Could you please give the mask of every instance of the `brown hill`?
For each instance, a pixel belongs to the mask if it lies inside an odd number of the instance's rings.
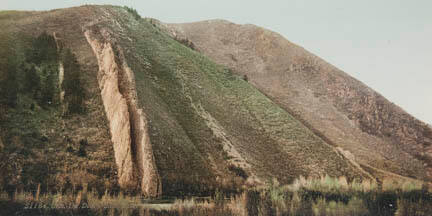
[[[211,20],[202,22],[179,24],[162,24],[173,37],[191,43],[196,49],[216,62],[225,65],[230,68],[237,74],[247,76],[249,82],[302,122],[317,135],[333,146],[340,147],[352,153],[358,163],[366,169],[373,173],[383,170],[420,179],[432,180],[432,130],[424,123],[416,119],[394,104],[390,102],[381,95],[359,81],[302,48],[290,42],[277,33],[252,25],[239,25],[222,20]]]

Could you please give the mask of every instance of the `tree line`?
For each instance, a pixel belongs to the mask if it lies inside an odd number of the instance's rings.
[[[13,108],[18,105],[20,96],[26,96],[31,98],[36,102],[29,105],[32,110],[37,105],[43,108],[55,107],[63,103],[66,108],[65,114],[79,113],[83,111],[83,102],[85,95],[81,79],[81,69],[76,57],[69,48],[58,48],[54,37],[46,32],[42,32],[39,36],[31,39],[27,48],[21,48],[14,45],[16,41],[4,35],[0,35],[0,39],[5,39],[0,46],[5,53],[0,53],[2,57],[0,59],[0,104]],[[64,70],[64,81],[59,86],[59,61],[63,62]],[[61,90],[65,92],[64,101],[60,101]]]

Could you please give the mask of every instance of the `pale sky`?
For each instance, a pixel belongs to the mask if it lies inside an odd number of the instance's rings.
[[[165,22],[189,22],[220,18],[240,24],[250,23],[264,27],[279,33],[289,40],[303,47],[371,87],[396,104],[419,119],[432,125],[432,0],[418,0],[414,1],[404,0],[365,0],[361,1],[347,0],[268,0],[264,1],[242,0],[187,0],[183,1],[151,0],[118,1],[108,0],[41,0],[37,1],[21,0],[0,0],[0,10],[44,10],[90,4],[102,4],[125,5],[133,7],[144,17],[152,17]]]

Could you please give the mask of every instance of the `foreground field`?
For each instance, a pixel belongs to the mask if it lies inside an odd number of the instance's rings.
[[[228,197],[218,191],[210,198],[179,198],[171,200],[160,200],[152,201],[133,196],[129,196],[121,194],[111,195],[107,192],[100,196],[93,192],[87,192],[85,188],[77,192],[40,194],[37,190],[32,193],[20,192],[16,191],[10,194],[3,192],[0,197],[0,209],[2,215],[16,214],[23,215],[153,215],[271,215],[314,215],[325,216],[332,215],[336,216],[341,215],[361,216],[372,215],[410,215],[432,215],[432,194],[423,183],[410,181],[400,182],[389,180],[379,183],[367,181],[361,182],[347,182],[346,178],[338,178],[324,177],[320,179],[312,179],[298,178],[293,184],[281,186],[276,180],[269,181],[267,186],[244,191],[240,194]]]

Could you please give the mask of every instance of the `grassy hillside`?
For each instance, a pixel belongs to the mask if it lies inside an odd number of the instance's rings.
[[[155,152],[156,161],[163,180],[165,192],[170,191],[173,183],[184,181],[185,185],[180,185],[175,189],[196,190],[188,187],[193,183],[197,187],[208,187],[216,179],[227,179],[237,174],[231,166],[238,166],[236,160],[244,160],[247,165],[242,167],[249,176],[256,175],[264,181],[268,178],[275,177],[286,184],[299,175],[316,176],[326,173],[335,176],[346,175],[352,178],[362,175],[344,158],[290,115],[240,77],[232,73],[229,69],[217,64],[186,46],[172,39],[149,21],[136,22],[131,15],[124,16],[125,11],[120,8],[104,8],[120,23],[116,25],[97,26],[93,28],[109,28],[115,36],[117,45],[123,49],[128,63],[135,75],[139,101],[150,121],[150,133]],[[233,158],[229,153],[230,148],[236,149],[238,158]],[[236,180],[230,180],[231,184],[236,184]]]
[[[251,24],[241,25],[222,20],[210,20],[198,22],[179,24],[166,24],[155,22],[175,39],[192,44],[194,48],[214,61],[230,68],[237,74],[248,78],[249,82],[301,122],[317,135],[330,144],[350,152],[353,159],[363,166],[373,167],[378,170],[370,172],[390,172],[409,177],[427,180],[432,178],[431,160],[432,130],[424,123],[416,119],[369,87],[299,46],[289,41],[278,33]]]
[[[139,106],[144,112],[148,120],[150,138],[158,171],[161,176],[163,195],[207,195],[216,191],[237,192],[245,185],[264,183],[269,179],[275,178],[282,183],[290,183],[299,175],[316,177],[327,174],[331,176],[346,176],[351,179],[368,176],[343,155],[316,135],[295,118],[255,88],[242,77],[234,74],[227,68],[214,62],[187,46],[173,39],[153,24],[151,20],[139,18],[131,11],[121,7],[103,6],[85,6],[69,9],[30,13],[18,12],[2,12],[0,19],[4,40],[0,40],[1,45],[8,48],[2,50],[0,65],[0,80],[16,79],[17,85],[16,104],[6,103],[14,86],[5,88],[2,94],[0,134],[4,147],[1,151],[1,185],[4,190],[31,189],[41,184],[43,190],[72,190],[87,184],[102,193],[106,190],[118,190],[114,156],[107,118],[105,114],[98,83],[98,62],[82,31],[89,30],[103,38],[105,32],[110,35],[105,43],[111,43],[116,54],[124,53],[125,59],[116,58],[119,64],[127,63],[134,73]],[[60,69],[56,70],[62,62],[65,68],[64,83],[69,82],[78,69],[67,71],[66,61],[75,62],[80,72],[78,80],[83,89],[84,99],[80,112],[67,113],[70,94],[64,85],[54,85],[53,101],[42,101],[23,86],[26,68],[20,70],[20,65],[34,65],[36,77],[42,81],[48,79],[45,73],[52,74],[52,80],[59,80]],[[35,45],[31,42],[44,33],[56,36],[57,47],[45,52],[56,54],[42,61],[34,61],[29,53]],[[62,90],[66,90],[65,101],[58,99]],[[72,50],[67,56],[60,50]],[[8,58],[16,59],[12,66]],[[11,70],[17,77],[9,76]]]

